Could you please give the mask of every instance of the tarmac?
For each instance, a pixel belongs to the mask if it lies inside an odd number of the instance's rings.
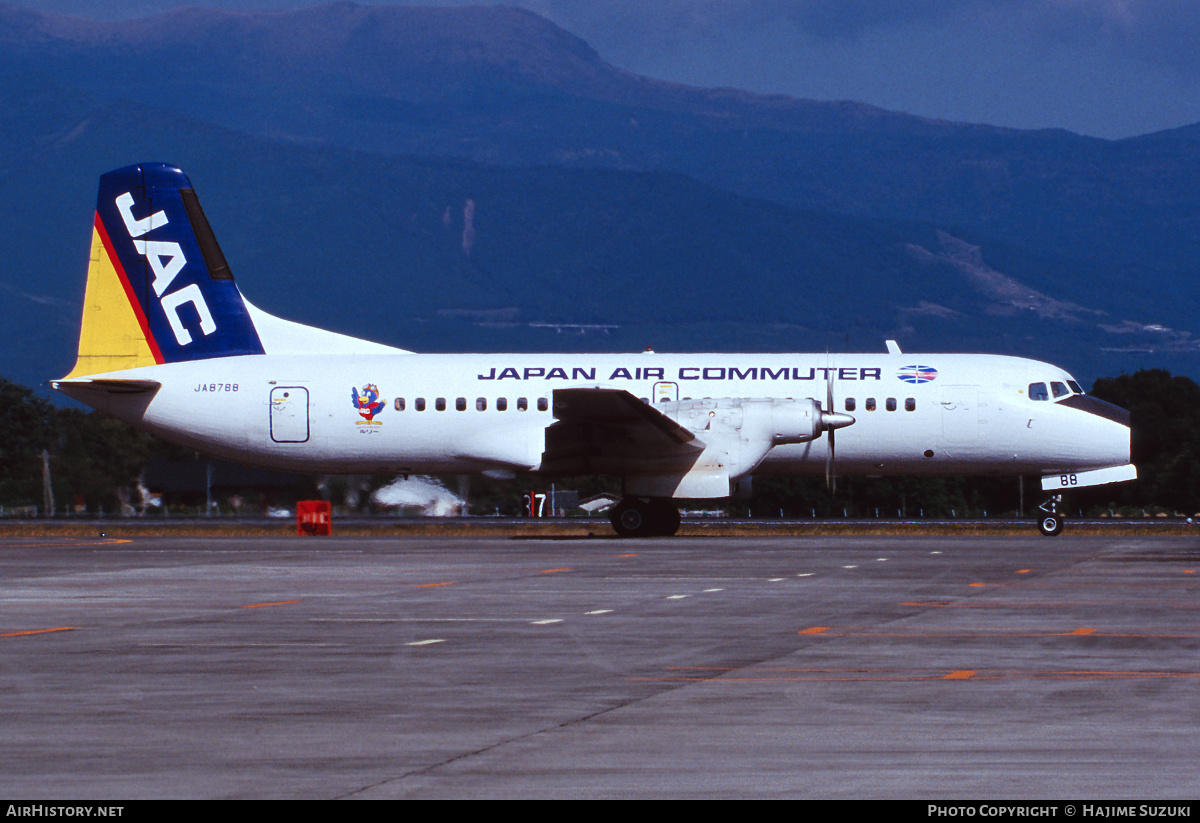
[[[1200,598],[1200,538],[1175,536],[1043,537],[1029,536],[708,536],[649,539],[458,537],[11,537],[0,539],[0,794],[7,798],[129,800],[140,798],[630,798],[634,797],[1002,799],[1184,799],[1200,797]]]

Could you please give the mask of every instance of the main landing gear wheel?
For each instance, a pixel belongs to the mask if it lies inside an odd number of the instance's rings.
[[[679,509],[668,500],[651,500],[651,507],[657,509],[654,518],[658,528],[655,533],[661,536],[672,536],[676,534],[681,524],[681,515]]]
[[[680,526],[681,518],[678,510],[669,500],[653,498],[648,500],[643,500],[636,498],[626,498],[616,505],[610,515],[610,520],[617,534],[622,537],[670,536],[675,534]]]
[[[1059,512],[1058,508],[1062,500],[1062,494],[1055,494],[1038,508],[1044,513],[1039,517],[1037,526],[1043,536],[1057,536],[1062,532],[1064,525],[1064,518]]]

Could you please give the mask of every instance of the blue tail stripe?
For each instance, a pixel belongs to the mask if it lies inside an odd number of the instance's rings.
[[[199,243],[181,192],[187,192],[194,212],[199,212],[190,181],[180,169],[164,164],[138,164],[102,175],[96,209],[149,325],[150,332],[166,363],[264,352],[263,347],[248,312],[218,249],[201,212],[209,259],[218,261],[211,272]]]

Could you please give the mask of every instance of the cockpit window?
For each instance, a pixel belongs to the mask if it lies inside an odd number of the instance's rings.
[[[1031,400],[1042,401],[1048,400],[1049,396],[1047,390],[1046,384],[1041,382],[1036,383],[1031,383],[1029,386],[1029,397]]]
[[[1066,395],[1070,393],[1065,384],[1061,382],[1054,381],[1050,383],[1054,398],[1058,398]]]
[[[1067,385],[1071,388],[1074,393],[1080,394],[1084,393],[1081,387],[1076,381],[1072,380],[1068,380]]]

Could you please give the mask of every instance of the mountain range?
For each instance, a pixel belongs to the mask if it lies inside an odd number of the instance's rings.
[[[1200,378],[1196,321],[1200,300],[1200,125],[1119,141],[928,120],[850,102],[820,102],[684,86],[635,75],[605,63],[585,42],[531,12],[510,8],[366,7],[339,3],[286,13],[188,9],[133,21],[93,21],[0,6],[0,245],[6,252],[0,287],[8,309],[0,335],[2,375],[32,384],[66,373],[73,360],[96,179],[103,171],[147,159],[174,162],[189,172],[245,295],[263,308],[292,318],[416,350],[877,350],[891,336],[907,351],[989,351],[1037,357],[1064,365],[1084,380],[1153,365]]]

